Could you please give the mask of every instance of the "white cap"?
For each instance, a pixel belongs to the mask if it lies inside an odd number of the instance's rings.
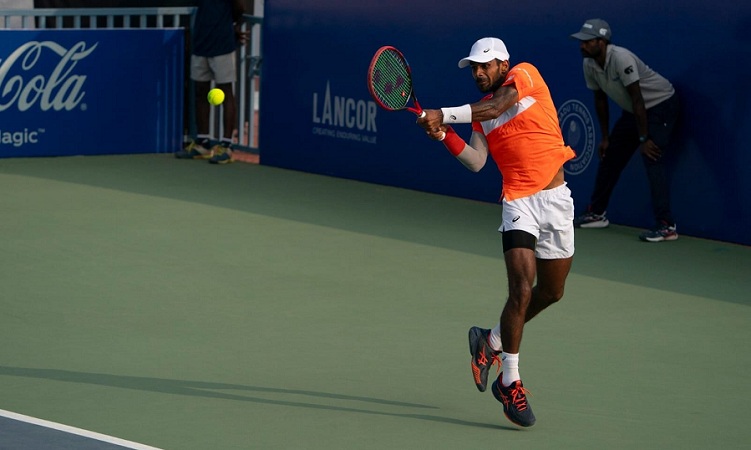
[[[497,59],[501,61],[508,60],[510,57],[505,45],[501,39],[487,37],[478,40],[473,45],[470,52],[470,55],[462,59],[458,63],[458,67],[461,68],[467,67],[471,62],[484,63]]]

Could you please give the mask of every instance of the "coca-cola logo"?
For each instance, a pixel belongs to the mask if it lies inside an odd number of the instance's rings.
[[[53,41],[30,41],[19,47],[4,60],[0,60],[0,111],[7,110],[15,105],[19,111],[26,111],[38,104],[41,110],[70,111],[80,104],[85,95],[84,86],[87,76],[74,73],[78,63],[92,53],[97,47],[97,43],[87,48],[86,42],[80,41],[67,49]],[[59,58],[51,73],[41,73],[40,60],[51,52],[50,57]]]

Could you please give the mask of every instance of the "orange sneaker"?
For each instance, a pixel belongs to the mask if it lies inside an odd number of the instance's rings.
[[[496,381],[492,384],[491,389],[494,396],[497,400],[503,404],[504,413],[509,420],[515,424],[522,427],[529,427],[535,424],[536,419],[527,400],[526,394],[527,392],[520,379],[514,382],[509,386],[505,388],[502,384],[502,378],[500,374]]]
[[[499,352],[494,351],[489,345],[488,340],[490,330],[472,326],[469,331],[469,350],[472,357],[470,362],[473,376],[476,386],[481,393],[486,390],[489,369],[498,359]]]

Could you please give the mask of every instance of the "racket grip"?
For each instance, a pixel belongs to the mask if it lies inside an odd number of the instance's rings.
[[[426,113],[423,109],[423,112],[422,110],[418,117],[421,118],[425,117]]]

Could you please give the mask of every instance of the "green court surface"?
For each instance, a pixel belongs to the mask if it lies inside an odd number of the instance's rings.
[[[470,325],[493,326],[505,299],[506,285],[498,228],[501,210],[497,205],[248,164],[215,167],[204,162],[176,160],[170,155],[0,159],[0,284],[0,409],[165,449],[664,449],[747,448],[751,435],[751,351],[751,248],[683,236],[675,242],[648,244],[637,241],[638,230],[617,226],[602,230],[577,230],[577,252],[564,299],[526,326],[520,368],[538,423],[521,431],[506,420],[490,392],[479,393],[472,382],[466,334]]]

